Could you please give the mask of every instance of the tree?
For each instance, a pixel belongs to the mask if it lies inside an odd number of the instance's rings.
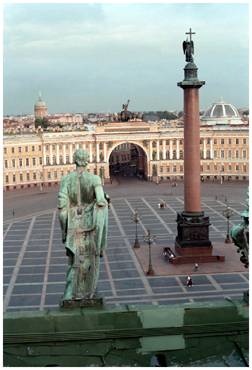
[[[40,126],[45,129],[49,126],[49,123],[47,118],[45,117],[41,118],[43,117],[37,117],[35,120],[35,128],[38,128]]]

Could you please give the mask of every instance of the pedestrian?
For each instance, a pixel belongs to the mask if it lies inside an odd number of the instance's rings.
[[[12,212],[13,218],[15,215],[15,210],[13,208]]]
[[[186,283],[187,288],[188,287],[192,287],[193,283],[192,285],[192,278],[188,275]]]
[[[194,266],[194,271],[197,272],[199,268],[199,267],[198,263],[195,263]]]

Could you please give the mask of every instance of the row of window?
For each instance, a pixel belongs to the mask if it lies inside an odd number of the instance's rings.
[[[236,164],[235,166],[229,165],[225,168],[224,164],[220,166],[216,165],[213,166],[214,171],[219,171],[223,172],[228,171],[238,171],[242,170],[243,172],[247,172],[247,165],[242,165]],[[167,172],[176,172],[178,171],[183,172],[183,165],[175,165],[171,167],[170,166],[164,167],[160,167],[160,173]],[[200,168],[201,172],[206,171],[211,171],[210,165],[205,166],[201,165]]]
[[[226,151],[224,150],[220,150],[219,152],[221,160],[226,158],[231,159],[239,159],[240,157],[240,151],[238,150],[233,151],[231,150]],[[247,150],[242,150],[242,159],[246,159],[247,157]],[[218,151],[216,150],[214,150],[214,158],[218,158]]]
[[[43,176],[41,172],[37,172],[29,173],[27,171],[26,175],[21,173],[17,175],[16,174],[12,174],[12,183],[17,183],[25,181],[38,180],[42,180],[43,182]],[[45,176],[45,180],[50,180],[52,179],[56,180],[60,180],[63,175],[71,173],[71,169],[67,171],[63,171],[59,172],[55,171],[51,172],[49,170]],[[11,177],[11,175],[6,175],[5,178],[5,183],[8,184]],[[104,168],[100,168],[99,173],[100,176],[104,176]],[[93,171],[94,174],[98,174],[95,168]],[[89,168],[87,172],[90,172]]]
[[[214,144],[218,144],[218,142],[222,145],[226,144],[231,145],[235,142],[236,145],[239,145],[241,142],[244,146],[248,143],[246,138],[241,139],[237,138],[222,138],[220,139],[214,138]],[[23,146],[20,146],[16,147],[11,147],[11,152],[14,154],[17,148],[17,152],[20,153],[25,152],[29,152],[29,146],[21,147]],[[123,149],[127,149],[129,144],[127,143],[123,143],[115,149],[119,150]],[[175,146],[177,142],[177,139],[172,140],[166,140],[166,144],[169,145],[172,141]],[[152,145],[153,148],[157,147],[157,142],[153,140]],[[84,149],[86,144],[82,143],[84,144],[78,144],[79,148],[83,148]],[[45,147],[47,152],[48,151],[49,151],[50,144],[46,144]],[[33,145],[31,147],[31,151],[34,152],[37,146]],[[104,144],[104,143],[99,143],[99,147],[102,151]],[[77,149],[77,145],[73,144],[71,144],[73,150]],[[38,145],[36,150],[41,151],[42,150],[42,146]],[[205,143],[210,144],[211,139],[207,138]],[[52,150],[56,150],[56,144],[52,144]],[[57,144],[59,145],[59,149],[61,150],[63,146],[63,144]],[[5,147],[4,150],[4,154],[7,154],[7,147]],[[183,140],[181,139],[180,138],[179,143],[181,145],[183,144]],[[65,148],[68,149],[70,144],[65,144]],[[203,144],[204,139],[200,139],[200,143]],[[93,143],[93,148],[95,148],[97,144]]]

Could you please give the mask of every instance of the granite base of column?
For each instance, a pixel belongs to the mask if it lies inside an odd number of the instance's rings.
[[[209,225],[210,227],[209,217],[204,216],[204,212],[183,212],[177,214],[177,236],[175,242],[175,247],[176,255],[172,261],[173,264],[196,263],[219,262],[224,262],[225,258],[224,256],[217,255],[213,255],[213,247],[211,242],[209,239]]]

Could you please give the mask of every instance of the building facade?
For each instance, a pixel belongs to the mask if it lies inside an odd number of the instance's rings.
[[[53,133],[47,132],[35,134],[19,135],[4,135],[4,190],[36,186],[49,186],[59,183],[61,177],[74,169],[73,154],[76,149],[83,148],[89,152],[90,160],[88,170],[101,176],[105,182],[110,180],[111,165],[122,149],[124,151],[132,144],[139,149],[141,160],[141,169],[145,178],[150,181],[178,181],[183,179],[183,127],[163,127],[157,124],[152,124],[144,122],[114,122],[102,126],[97,126],[95,131],[86,131]],[[202,126],[200,143],[201,155],[201,174],[202,180],[247,180],[249,172],[249,131],[247,125],[223,126]]]

